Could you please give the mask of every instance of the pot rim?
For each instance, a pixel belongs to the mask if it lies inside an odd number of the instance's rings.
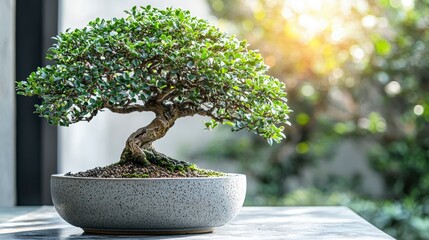
[[[95,180],[108,181],[157,181],[161,180],[162,181],[186,180],[201,180],[214,179],[218,179],[235,178],[246,177],[246,175],[245,174],[233,173],[224,173],[227,175],[223,176],[219,176],[201,177],[186,177],[164,178],[105,178],[87,177],[83,177],[65,176],[65,172],[60,174],[53,174],[52,173],[51,178],[63,178],[67,179],[84,180],[92,180],[97,181]]]

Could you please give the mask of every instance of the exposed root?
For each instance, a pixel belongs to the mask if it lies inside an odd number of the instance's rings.
[[[177,170],[181,171],[187,168],[192,166],[192,164],[184,161],[180,161],[167,156],[163,154],[158,152],[152,148],[142,149],[137,154],[133,154],[131,150],[125,147],[121,156],[120,163],[131,162],[137,163],[144,166],[148,166],[151,164],[159,166],[167,169],[171,171]]]

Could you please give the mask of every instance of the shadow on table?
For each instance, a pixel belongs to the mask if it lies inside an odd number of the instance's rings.
[[[0,234],[0,239],[6,239],[10,240],[19,239],[59,239],[63,240],[68,239],[126,239],[130,240],[135,239],[170,239],[187,238],[191,235],[173,235],[175,236],[167,235],[102,235],[90,234],[84,233],[81,229],[75,228],[66,229],[62,228],[57,228],[55,229],[34,230],[28,231],[23,231],[10,233]],[[206,235],[204,234],[192,234],[191,236],[201,235]]]

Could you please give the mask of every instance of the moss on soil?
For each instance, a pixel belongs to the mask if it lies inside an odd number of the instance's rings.
[[[99,167],[85,171],[76,173],[67,173],[66,176],[85,177],[108,178],[167,178],[190,177],[214,177],[225,176],[226,174],[221,172],[199,168],[194,164],[190,164],[186,166],[170,166],[164,167],[153,164],[148,165],[144,165],[134,162],[120,162],[104,167]]]

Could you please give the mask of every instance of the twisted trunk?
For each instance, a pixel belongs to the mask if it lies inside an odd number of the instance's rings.
[[[177,169],[181,169],[190,165],[189,163],[173,159],[163,154],[159,153],[152,147],[152,143],[156,140],[164,137],[167,132],[174,124],[176,118],[167,118],[162,114],[157,114],[156,118],[148,125],[137,130],[128,137],[125,147],[121,155],[120,160],[121,163],[128,162],[135,162],[144,165],[148,165],[153,164],[168,168],[172,170]]]

